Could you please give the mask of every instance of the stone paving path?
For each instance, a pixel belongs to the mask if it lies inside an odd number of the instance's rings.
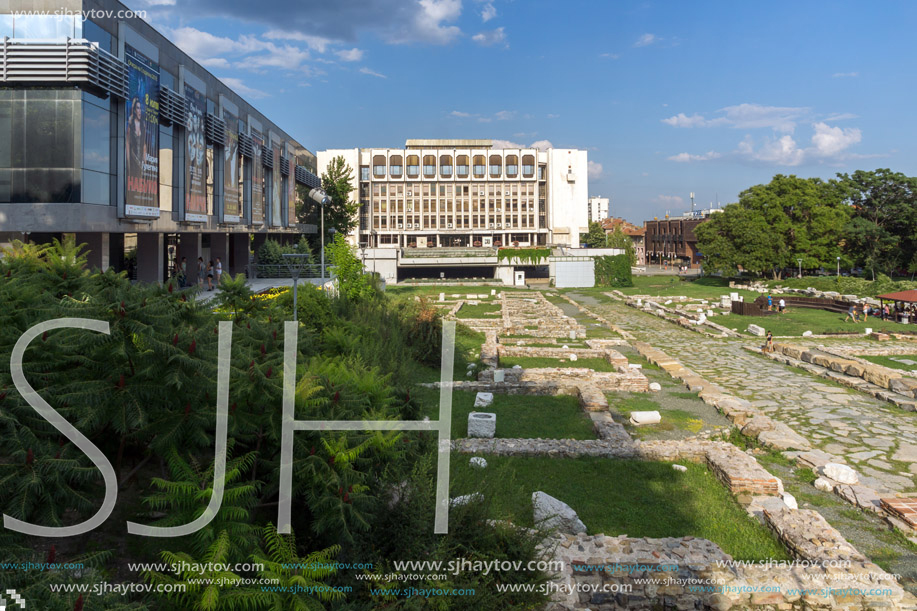
[[[914,491],[917,472],[917,414],[902,411],[886,403],[747,352],[742,347],[758,340],[709,338],[616,302],[598,302],[590,296],[570,294],[572,298],[633,334],[637,339],[658,347],[707,379],[747,400],[770,416],[784,422],[812,442],[813,446],[844,458],[859,471],[865,483],[879,489],[898,491]]]

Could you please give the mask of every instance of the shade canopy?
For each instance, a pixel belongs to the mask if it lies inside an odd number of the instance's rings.
[[[917,303],[917,290],[908,290],[881,295],[878,296],[879,299],[889,300],[912,303]]]

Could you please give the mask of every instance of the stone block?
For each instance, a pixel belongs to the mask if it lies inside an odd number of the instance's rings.
[[[776,427],[776,422],[764,415],[756,415],[747,421],[741,429],[742,434],[756,439],[760,433],[767,431],[773,431]]]
[[[859,480],[856,472],[848,466],[837,463],[828,463],[819,469],[820,473],[826,477],[837,482],[845,484],[857,484]]]
[[[890,381],[890,390],[908,396],[917,397],[917,379],[908,377],[903,377],[899,378],[895,378]]]
[[[747,328],[747,332],[753,335],[760,337],[765,337],[766,333],[765,329],[759,326],[754,324],[750,324]]]
[[[494,383],[501,383],[505,381],[505,371],[501,369],[498,369],[493,371],[493,379]]]
[[[574,510],[563,502],[541,491],[535,491],[532,496],[534,521],[537,526],[549,529],[556,529],[560,532],[572,534],[585,533],[587,529]]]
[[[807,450],[811,448],[811,443],[788,427],[787,425],[781,422],[776,422],[774,430],[761,432],[758,437],[758,441],[767,446],[780,450],[787,450],[792,449],[803,450]]]
[[[493,393],[485,392],[478,392],[475,399],[474,406],[475,408],[482,407],[487,407],[491,405],[494,398]]]
[[[473,438],[493,438],[495,434],[496,418],[496,414],[492,413],[476,412],[471,412],[468,417],[468,437]]]
[[[835,486],[829,480],[822,477],[818,477],[813,484],[815,488],[821,491],[826,492],[831,492]]]
[[[858,377],[862,378],[866,365],[859,363],[855,362],[845,367],[845,373],[850,376]]]
[[[477,468],[487,468],[487,462],[485,458],[479,457],[472,457],[469,462],[470,466]]]
[[[890,388],[891,380],[902,377],[900,374],[890,369],[876,365],[869,365],[864,368],[862,377],[868,382],[884,388]]]
[[[485,499],[481,493],[476,492],[467,495],[463,495],[458,497],[452,498],[450,501],[450,507],[456,507],[466,505],[473,502],[481,502]]]
[[[653,382],[649,384],[649,390],[655,392],[661,391],[661,386],[658,382]]]
[[[661,422],[661,414],[657,411],[635,411],[630,414],[630,423],[637,426],[644,425],[657,424]]]

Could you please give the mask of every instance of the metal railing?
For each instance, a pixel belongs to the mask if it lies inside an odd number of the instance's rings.
[[[293,278],[289,268],[285,263],[275,264],[263,264],[255,262],[249,264],[249,278]],[[321,265],[316,263],[303,266],[303,269],[299,276],[301,279],[312,278],[321,278]],[[326,276],[327,274],[327,264],[326,266]]]

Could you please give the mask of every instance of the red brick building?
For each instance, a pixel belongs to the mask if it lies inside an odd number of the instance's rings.
[[[619,225],[624,234],[630,237],[633,242],[636,258],[638,264],[643,264],[645,260],[645,243],[644,239],[645,229],[632,224],[620,218],[606,218],[601,221],[602,227],[606,234],[610,234],[614,232]]]
[[[646,264],[668,264],[696,266],[701,263],[702,256],[697,249],[697,241],[694,231],[696,227],[707,220],[711,214],[718,212],[718,208],[689,213],[682,216],[662,219],[656,219],[644,222],[645,260]]]

